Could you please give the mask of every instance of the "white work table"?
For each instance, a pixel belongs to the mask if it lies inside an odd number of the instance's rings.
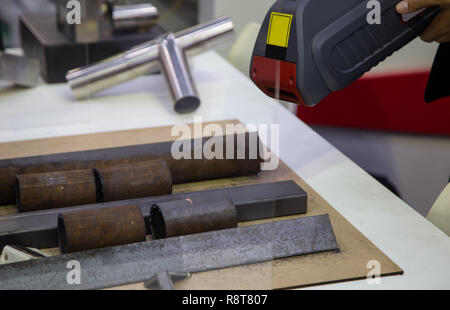
[[[194,113],[186,115],[175,114],[164,78],[160,75],[146,76],[108,90],[87,101],[77,102],[72,100],[66,84],[48,85],[44,84],[32,89],[20,89],[0,85],[0,142],[5,142],[159,126],[193,122],[194,116],[202,116],[203,121],[238,119],[247,124],[280,124],[280,158],[358,229],[405,271],[404,276],[382,277],[380,285],[370,285],[364,280],[322,286],[313,288],[362,289],[450,289],[450,238],[385,188],[301,121],[282,107],[275,101],[267,97],[255,87],[251,81],[215,52],[210,52],[192,59],[193,74],[203,105]]]

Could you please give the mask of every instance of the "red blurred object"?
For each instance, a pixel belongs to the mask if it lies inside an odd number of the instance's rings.
[[[431,103],[425,103],[424,95],[429,73],[423,71],[408,73],[379,75],[362,78],[343,90],[333,93],[324,100],[314,107],[299,106],[298,115],[302,120],[309,124],[323,125],[403,132],[408,133],[450,135],[450,97],[444,98]]]
[[[276,76],[280,76],[279,87],[279,98],[283,100],[300,104],[303,104],[303,100],[297,88],[296,73],[296,63],[289,62],[258,56],[254,56],[251,71],[251,78],[256,85],[267,95],[274,98],[276,97]]]

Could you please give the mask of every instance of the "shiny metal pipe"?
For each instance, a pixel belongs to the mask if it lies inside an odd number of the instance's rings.
[[[68,72],[66,78],[75,98],[79,100],[86,98],[100,91],[125,82],[146,74],[154,72],[159,69],[159,49],[158,44],[165,38],[159,38],[134,47],[130,50],[107,59],[87,67],[75,69]],[[232,21],[227,17],[222,17],[212,21],[184,30],[175,34],[177,45],[185,52],[186,56],[192,56],[200,53],[207,49],[220,44],[229,39],[234,33],[234,27]]]
[[[115,5],[112,7],[111,14],[112,21],[115,28],[124,28],[144,26],[151,24],[153,21],[159,17],[159,11],[156,7],[149,3],[142,3],[144,4],[124,5]]]
[[[161,66],[163,71],[173,98],[175,103],[175,110],[180,113],[188,113],[197,109],[200,104],[200,100],[197,94],[187,62],[183,51],[176,43],[176,39],[174,33],[169,33],[159,44],[159,51]]]

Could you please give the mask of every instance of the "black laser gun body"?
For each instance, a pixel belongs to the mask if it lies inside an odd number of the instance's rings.
[[[420,35],[432,21],[439,11],[440,7],[432,7],[413,14],[401,15],[397,13],[395,7],[399,0],[278,0],[271,8],[263,23],[254,48],[250,70],[250,75],[255,84],[265,93],[272,97],[313,107],[332,92],[345,88],[386,58]]]

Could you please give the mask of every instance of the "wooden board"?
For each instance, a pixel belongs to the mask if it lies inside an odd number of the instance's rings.
[[[191,278],[176,284],[175,289],[273,289],[301,287],[359,279],[365,279],[369,271],[367,265],[369,261],[375,260],[380,263],[382,276],[399,275],[403,273],[402,269],[391,260],[342,216],[299,177],[281,161],[279,168],[274,171],[264,171],[256,176],[232,178],[178,185],[174,187],[174,192],[185,192],[224,187],[273,182],[292,179],[308,193],[308,213],[298,217],[322,214],[329,214],[341,252],[337,253],[325,253],[306,255],[246,266],[242,266],[194,274]],[[103,148],[175,140],[171,135],[171,127],[145,129],[104,133],[58,138],[16,142],[0,144],[0,159]],[[5,214],[18,212],[14,207],[0,207],[0,214]],[[143,289],[142,283],[119,287],[114,289]],[[216,122],[224,128],[225,124],[238,123],[236,120]],[[240,225],[249,225],[265,221],[240,223]]]

